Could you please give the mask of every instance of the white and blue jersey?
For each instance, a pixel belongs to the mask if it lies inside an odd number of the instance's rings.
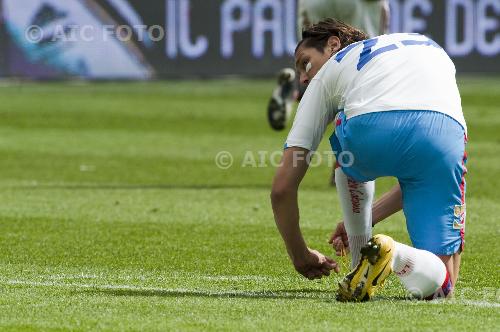
[[[367,113],[397,110],[430,110],[447,114],[461,124],[467,130],[461,107],[460,95],[456,84],[454,64],[442,48],[425,36],[417,34],[398,33],[381,36],[352,44],[337,53],[324,65],[311,81],[299,105],[293,125],[286,142],[286,146],[296,146],[315,151],[327,126],[333,119],[338,110],[343,110],[347,119]]]
[[[316,150],[327,127],[336,117],[336,131],[330,138],[331,145],[337,155],[344,151],[353,154],[353,162],[341,167],[347,175],[360,183],[384,176],[394,176],[400,181],[403,197],[403,207],[411,240],[416,248],[427,250],[439,255],[451,255],[462,248],[465,223],[465,161],[466,125],[461,107],[461,102],[455,78],[455,67],[443,49],[425,36],[417,34],[392,34],[377,37],[350,45],[337,53],[326,63],[312,80],[301,102],[292,128],[286,142],[286,147],[300,147],[310,150]]]

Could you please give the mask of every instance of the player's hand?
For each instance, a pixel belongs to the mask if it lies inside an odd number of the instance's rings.
[[[339,268],[334,260],[326,256],[315,250],[309,249],[304,257],[293,262],[296,271],[303,275],[305,277],[311,280],[315,279],[319,279],[325,276],[329,276],[332,269],[337,273],[339,272]]]
[[[329,243],[331,244],[335,251],[337,256],[341,256],[345,255],[350,252],[349,251],[349,244],[347,234],[344,226],[344,222],[339,222],[336,227],[336,228],[333,232],[328,242]]]

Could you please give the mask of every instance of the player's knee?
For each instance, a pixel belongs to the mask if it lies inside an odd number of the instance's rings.
[[[293,192],[293,191],[289,186],[285,185],[275,184],[272,188],[270,196],[272,204],[273,203],[274,204],[284,200],[285,198],[290,196]]]

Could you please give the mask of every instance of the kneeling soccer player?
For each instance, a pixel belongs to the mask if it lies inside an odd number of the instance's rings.
[[[336,169],[337,186],[344,217],[345,234],[338,228],[330,240],[338,250],[343,245],[349,245],[354,268],[339,285],[338,299],[345,301],[360,301],[369,299],[390,273],[395,272],[411,294],[418,298],[431,298],[449,295],[458,277],[465,222],[465,161],[466,127],[455,77],[455,67],[443,49],[424,35],[403,33],[384,35],[370,39],[362,32],[337,20],[327,19],[305,30],[295,52],[296,66],[302,84],[308,85],[286,142],[282,163],[275,176],[271,197],[275,220],[296,270],[307,278],[319,278],[338,270],[336,262],[320,253],[307,247],[300,230],[297,196],[298,187],[308,168],[308,158],[303,157],[316,150],[329,123],[334,122],[335,130],[329,140],[341,166]],[[371,235],[371,225],[402,209],[405,215],[408,231],[414,248],[397,242],[387,235]],[[374,186],[373,180],[384,175],[398,178],[399,184],[373,204]]]

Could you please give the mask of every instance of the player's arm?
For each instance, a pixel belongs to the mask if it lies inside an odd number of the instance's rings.
[[[402,198],[401,189],[399,184],[397,184],[389,191],[383,195],[373,204],[372,213],[372,224],[373,226],[379,222],[387,218],[402,209]]]
[[[291,147],[284,151],[282,162],[276,173],[273,183],[271,195],[271,200],[276,224],[286,246],[288,253],[293,263],[297,260],[302,260],[306,257],[308,250],[299,227],[298,191],[298,187],[308,168],[307,162],[298,158],[302,159],[309,151],[298,147]]]
[[[292,128],[287,138],[286,146],[280,167],[277,170],[273,184],[271,198],[276,225],[284,241],[289,255],[296,270],[304,276],[311,279],[318,278],[329,274],[333,268],[338,273],[338,268],[335,261],[314,250],[308,248],[302,235],[299,225],[298,188],[308,168],[308,154],[317,148],[328,124],[333,120],[333,114],[330,110],[335,109],[329,94],[325,86],[321,81],[313,79],[310,83],[297,111]]]
[[[271,195],[271,199],[276,225],[284,241],[289,255],[296,270],[309,279],[314,279],[329,275],[332,268],[338,273],[338,268],[336,262],[316,251],[308,248],[300,230],[299,224],[298,191],[299,185],[305,174],[308,168],[307,158],[308,150],[300,147],[290,147],[284,151],[282,162],[276,173],[273,183]]]

